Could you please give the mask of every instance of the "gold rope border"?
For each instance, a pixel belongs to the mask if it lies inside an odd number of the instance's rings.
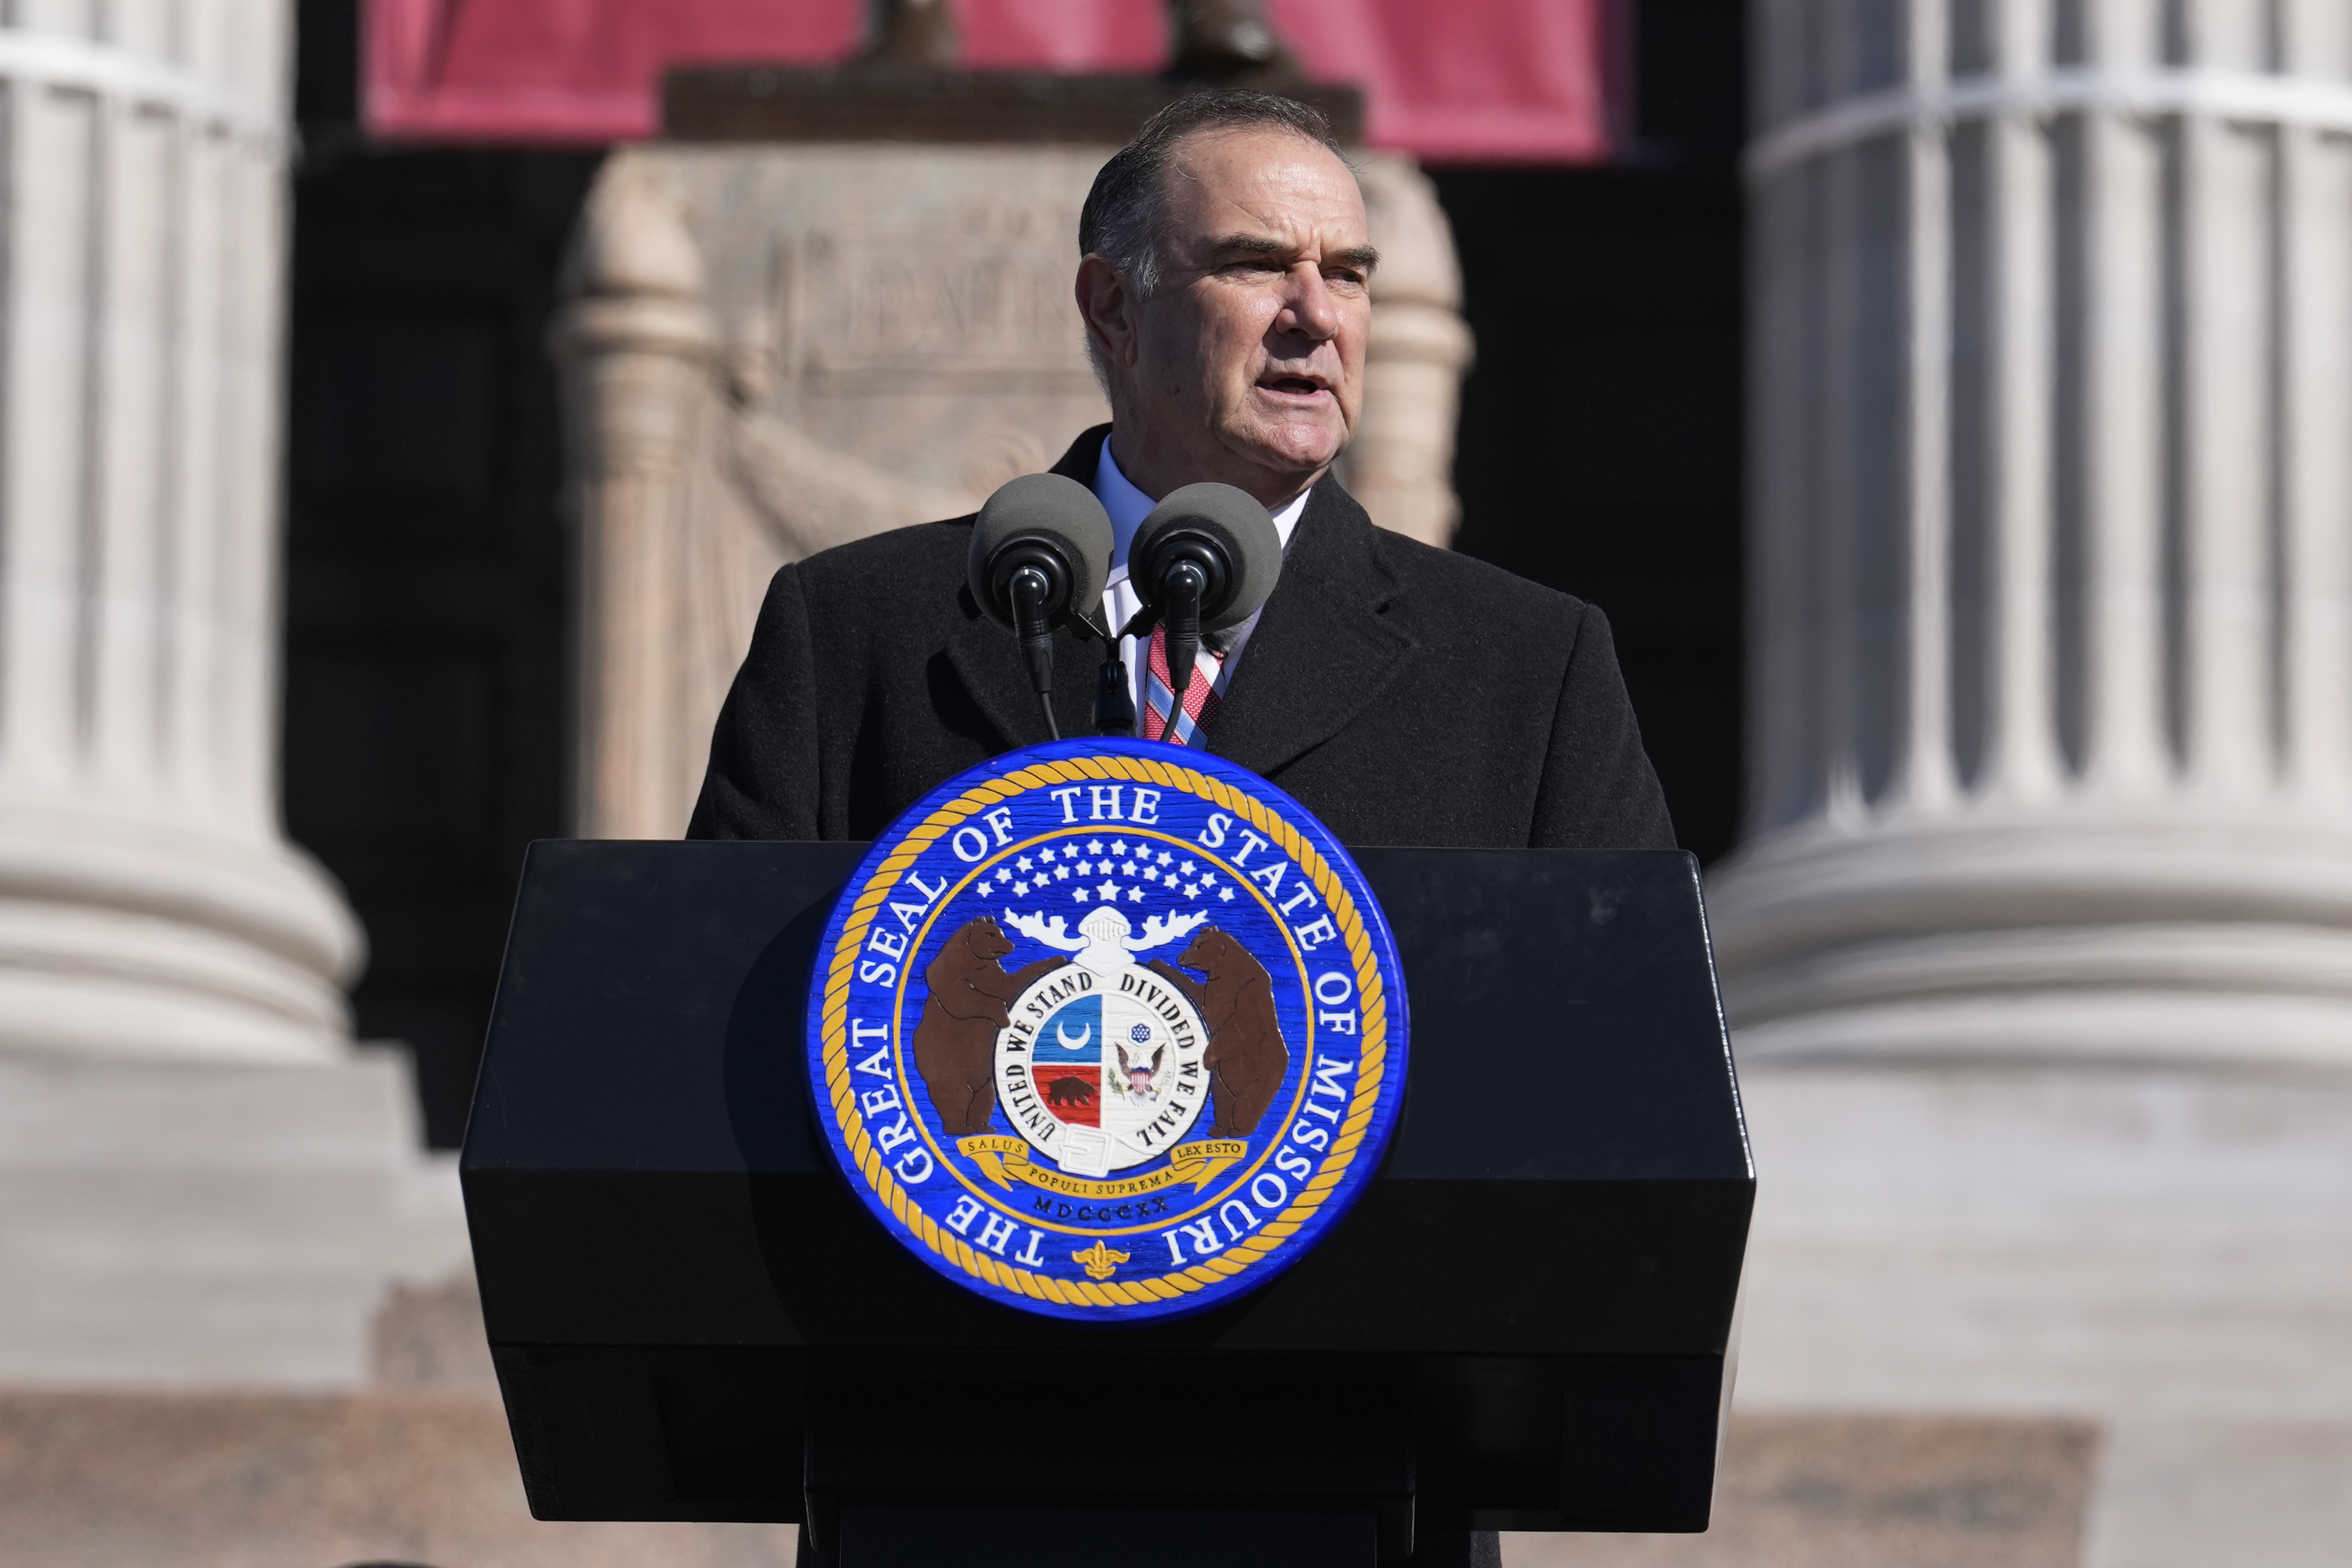
[[[822,1022],[824,1068],[834,1113],[857,1168],[891,1214],[931,1251],[992,1285],[1063,1305],[1109,1308],[1172,1301],[1245,1270],[1304,1227],[1342,1179],[1366,1135],[1386,1073],[1386,996],[1368,931],[1349,891],[1313,843],[1258,801],[1197,770],[1142,758],[1110,754],[1032,765],[973,788],[925,818],[885,859],[856,896],[827,971]],[[1220,1252],[1180,1271],[1128,1282],[1066,1281],[1008,1265],[949,1232],[907,1197],[856,1114],[845,1032],[848,988],[866,935],[898,877],[944,834],[992,805],[1043,786],[1083,780],[1145,783],[1188,794],[1230,810],[1256,826],[1308,876],[1338,925],[1355,971],[1360,1010],[1360,1086],[1320,1169],[1282,1213]]]

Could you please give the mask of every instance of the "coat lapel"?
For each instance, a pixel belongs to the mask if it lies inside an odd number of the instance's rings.
[[[1286,557],[1277,584],[1241,654],[1224,698],[1209,727],[1210,750],[1267,776],[1336,735],[1368,710],[1393,680],[1417,643],[1383,612],[1399,589],[1375,559],[1371,522],[1336,481],[1327,479],[1316,486]]]
[[[982,615],[965,590],[957,596],[968,617],[949,637],[947,661],[1006,749],[1045,742],[1048,737],[1016,638]],[[1065,738],[1090,735],[1099,646],[1091,637],[1074,637],[1066,630],[1055,632],[1054,708]]]
[[[1092,427],[1081,434],[1049,472],[1073,478],[1092,487],[1102,448],[1109,436],[1112,427],[1106,423]]]

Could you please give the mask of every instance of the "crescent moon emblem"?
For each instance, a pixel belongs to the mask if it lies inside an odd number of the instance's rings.
[[[1092,1029],[1090,1024],[1083,1027],[1080,1035],[1074,1040],[1067,1035],[1066,1023],[1056,1023],[1056,1035],[1058,1041],[1065,1049],[1075,1051],[1085,1048],[1091,1040]]]

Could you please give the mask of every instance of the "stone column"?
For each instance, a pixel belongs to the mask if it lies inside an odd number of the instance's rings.
[[[1407,158],[1375,155],[1358,159],[1359,176],[1381,260],[1372,281],[1372,321],[1366,356],[1364,396],[1358,428],[1347,456],[1344,483],[1380,525],[1441,548],[1450,546],[1461,510],[1451,483],[1461,385],[1475,355],[1472,333],[1463,318],[1460,268],[1448,223],[1431,181]]]
[[[361,933],[331,881],[281,836],[277,797],[279,497],[289,6],[281,0],[131,0],[103,7],[37,0],[0,25],[0,1380],[314,1382],[364,1376],[369,1312],[391,1272],[455,1262],[454,1226],[431,1215],[405,1072],[388,1056],[355,1057],[342,988],[361,962]]]
[[[564,306],[551,332],[551,349],[566,380],[571,506],[578,534],[575,594],[579,622],[574,730],[573,820],[583,837],[673,838],[691,812],[696,784],[675,760],[709,742],[690,728],[705,705],[689,701],[686,637],[697,607],[688,602],[691,484],[719,342],[703,304],[702,259],[684,223],[679,196],[644,160],[623,153],[595,187],[567,263]]]
[[[1711,879],[1711,914],[1759,1159],[1742,1396],[1762,1404],[2095,1414],[2108,1428],[2086,1559],[2095,1567],[2325,1555],[2352,1480],[2352,12],[2338,0],[1765,0],[1759,5],[1753,246],[1750,808],[1745,847]]]
[[[1729,1000],[1752,1052],[2009,1052],[2352,1063],[2352,14],[2332,0],[2199,0],[2173,8],[2119,0],[1778,0],[1764,10],[1763,134],[1751,157],[1757,195],[1752,784],[1748,846],[1717,882],[1714,908]]]
[[[287,30],[281,4],[157,4],[92,10],[42,6],[0,34],[6,165],[0,359],[0,1049],[213,1059],[321,1061],[338,1053],[350,1030],[341,987],[360,961],[359,931],[333,888],[280,837],[275,785],[278,626],[277,599]]]

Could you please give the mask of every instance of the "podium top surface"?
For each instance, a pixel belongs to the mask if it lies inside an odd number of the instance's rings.
[[[1407,975],[1413,1075],[1382,1180],[1603,1181],[1752,1181],[1734,1076],[1707,954],[1695,862],[1679,852],[1384,850],[1354,852],[1390,919]],[[863,853],[859,844],[548,841],[533,846],[526,867],[463,1158],[465,1169],[806,1174],[830,1167],[810,1114],[802,1031],[813,948],[837,892]]]

